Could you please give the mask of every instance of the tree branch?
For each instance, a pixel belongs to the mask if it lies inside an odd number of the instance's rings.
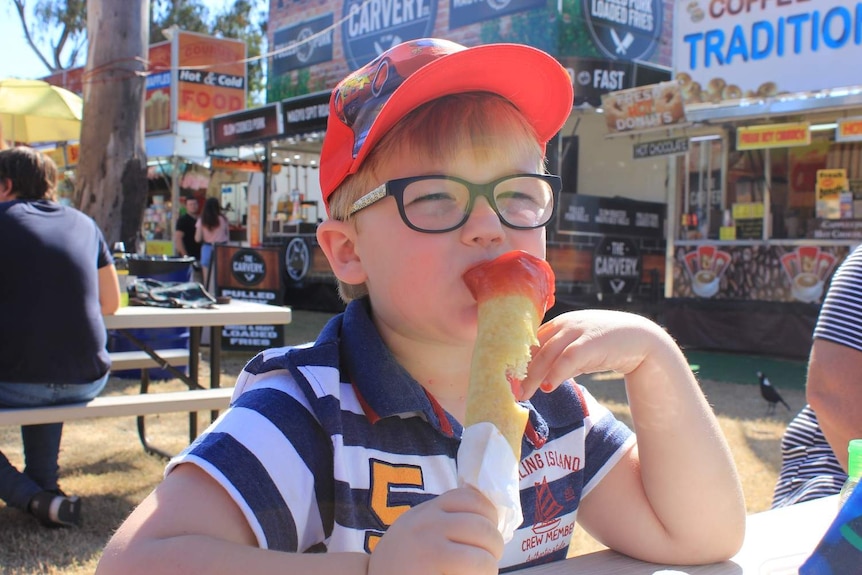
[[[12,0],[17,10],[22,27],[27,41],[30,46],[37,56],[42,62],[51,72],[55,72],[58,68],[51,65],[47,59],[43,55],[41,51],[34,41],[28,28],[25,7],[25,0]]]

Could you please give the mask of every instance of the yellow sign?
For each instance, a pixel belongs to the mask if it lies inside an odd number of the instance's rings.
[[[764,213],[764,204],[760,202],[755,202],[753,203],[734,203],[732,206],[732,216],[734,220],[747,219],[758,219],[763,217]]]
[[[799,146],[806,146],[810,144],[811,139],[809,122],[774,124],[737,128],[736,150],[745,150]]]
[[[836,141],[841,142],[862,141],[862,118],[858,117],[841,119],[837,120],[836,137]]]
[[[172,241],[158,240],[148,240],[146,243],[146,254],[154,256],[170,256],[174,255],[174,249]]]
[[[846,169],[821,169],[816,172],[817,179],[815,188],[816,206],[816,217],[826,219],[852,218],[852,195],[849,191],[849,183]]]

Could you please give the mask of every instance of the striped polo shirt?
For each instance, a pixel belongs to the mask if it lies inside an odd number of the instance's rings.
[[[331,319],[313,345],[266,350],[250,361],[239,376],[231,407],[192,444],[169,463],[166,473],[181,462],[197,465],[223,486],[244,514],[260,547],[291,552],[371,552],[388,527],[407,509],[457,487],[456,456],[463,428],[397,362],[381,339],[369,315],[368,300],[350,302],[345,312]],[[524,520],[507,545],[500,566],[503,571],[565,558],[581,498],[587,495],[635,442],[634,434],[580,386],[570,381],[549,394],[539,393],[524,405],[530,412],[519,465],[520,491]]]
[[[814,410],[807,404],[788,426],[782,439],[782,466],[773,497],[772,508],[781,507],[838,493],[846,480],[847,476],[822,432]],[[842,263],[833,277],[820,311],[813,338],[827,340],[862,352],[862,247],[857,247]]]

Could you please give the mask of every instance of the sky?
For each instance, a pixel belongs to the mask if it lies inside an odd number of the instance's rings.
[[[42,78],[50,72],[33,51],[27,42],[16,11],[10,0],[0,0],[0,44],[2,56],[0,56],[0,78],[13,77],[28,79]],[[212,11],[220,9],[227,4],[229,0],[204,0],[204,4]],[[46,55],[51,53],[47,50],[42,50]],[[85,65],[83,57],[79,65]],[[32,1],[27,4],[36,4]]]

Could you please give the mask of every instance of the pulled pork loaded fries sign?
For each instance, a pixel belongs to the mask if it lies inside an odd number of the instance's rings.
[[[226,296],[236,300],[249,301],[270,305],[281,305],[282,299],[280,288],[280,254],[278,248],[265,248],[255,249],[226,245],[216,245],[216,264],[217,292],[219,296]],[[284,325],[258,325],[252,326],[232,325],[222,327],[222,345],[224,349],[255,352],[266,348],[281,346],[284,340]]]

